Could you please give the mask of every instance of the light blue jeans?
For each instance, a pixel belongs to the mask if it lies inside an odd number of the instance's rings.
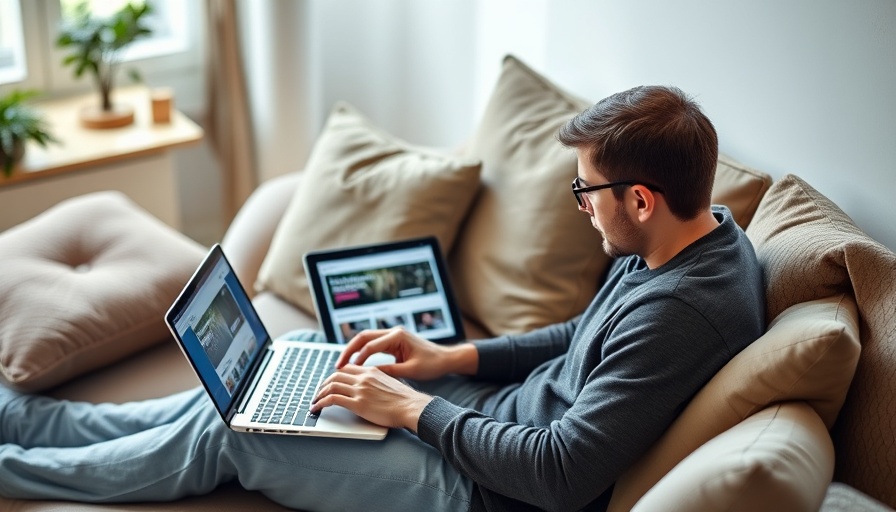
[[[201,388],[158,399],[122,404],[95,404],[60,401],[41,396],[21,395],[4,388],[0,390],[0,495],[10,498],[51,499],[92,502],[166,501],[210,492],[222,483],[237,479],[245,489],[256,490],[284,506],[306,510],[469,510],[473,483],[444,461],[439,452],[405,430],[392,429],[383,442],[238,433],[228,429]],[[414,386],[465,407],[476,407],[496,388],[455,376]],[[289,336],[295,339],[317,339],[317,333],[307,331]]]

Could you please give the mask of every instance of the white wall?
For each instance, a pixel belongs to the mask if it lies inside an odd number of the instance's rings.
[[[896,2],[885,0],[846,2],[838,0],[754,0],[736,3],[707,0],[648,0],[625,2],[580,0],[552,2],[546,73],[583,95],[594,99],[643,83],[675,84],[697,97],[719,132],[721,150],[745,163],[779,177],[787,173],[797,174],[839,205],[869,234],[892,249],[896,247],[896,203],[893,199],[896,176]]]
[[[896,98],[896,2],[885,0],[846,2],[839,0],[752,0],[748,2],[705,0],[629,0],[428,0],[311,0],[302,26],[309,27],[308,65],[311,136],[316,134],[334,100],[348,100],[384,128],[414,143],[452,148],[471,135],[497,75],[502,53],[513,52],[569,91],[595,101],[614,92],[644,83],[673,84],[696,96],[717,127],[722,151],[775,177],[794,172],[839,204],[863,229],[890,248],[896,248],[896,202],[892,199],[896,185]],[[298,169],[307,157],[295,151]]]
[[[241,38],[242,61],[245,73],[247,91],[250,96],[250,115],[254,132],[255,156],[259,181],[298,169],[296,161],[304,161],[314,134],[314,128],[311,123],[310,102],[309,50],[310,40],[309,28],[310,14],[308,2],[288,0],[267,0],[263,2],[243,2],[238,4],[238,28],[245,37]]]
[[[352,104],[383,128],[418,144],[449,146],[459,142],[458,138],[471,129],[472,121],[469,105],[474,95],[475,35],[472,29],[475,18],[475,3],[469,0],[421,2],[417,0],[326,0],[312,2],[311,23],[311,67],[316,127],[320,127],[333,104],[340,99]]]

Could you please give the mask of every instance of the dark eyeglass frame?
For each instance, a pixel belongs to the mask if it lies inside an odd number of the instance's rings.
[[[586,206],[583,199],[581,198],[581,194],[619,186],[631,186],[639,184],[644,186],[649,189],[659,193],[664,193],[661,187],[644,183],[634,180],[627,180],[611,182],[605,184],[582,187],[578,187],[579,179],[577,176],[572,182],[572,191],[577,202],[580,207],[585,208]]]

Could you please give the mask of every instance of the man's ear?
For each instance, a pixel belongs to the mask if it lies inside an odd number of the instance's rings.
[[[633,206],[635,207],[638,220],[644,222],[650,219],[655,213],[657,205],[657,197],[655,193],[643,185],[637,184],[630,187],[633,194]]]

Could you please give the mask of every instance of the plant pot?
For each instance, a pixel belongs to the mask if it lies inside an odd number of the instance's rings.
[[[124,104],[113,104],[111,110],[103,110],[100,106],[90,105],[82,108],[80,112],[80,120],[83,127],[93,129],[105,129],[122,127],[134,123],[134,109],[130,105]]]
[[[25,145],[23,141],[17,139],[14,144],[12,154],[8,155],[0,146],[0,171],[3,177],[9,177],[15,170],[16,164],[23,158],[25,151]]]

